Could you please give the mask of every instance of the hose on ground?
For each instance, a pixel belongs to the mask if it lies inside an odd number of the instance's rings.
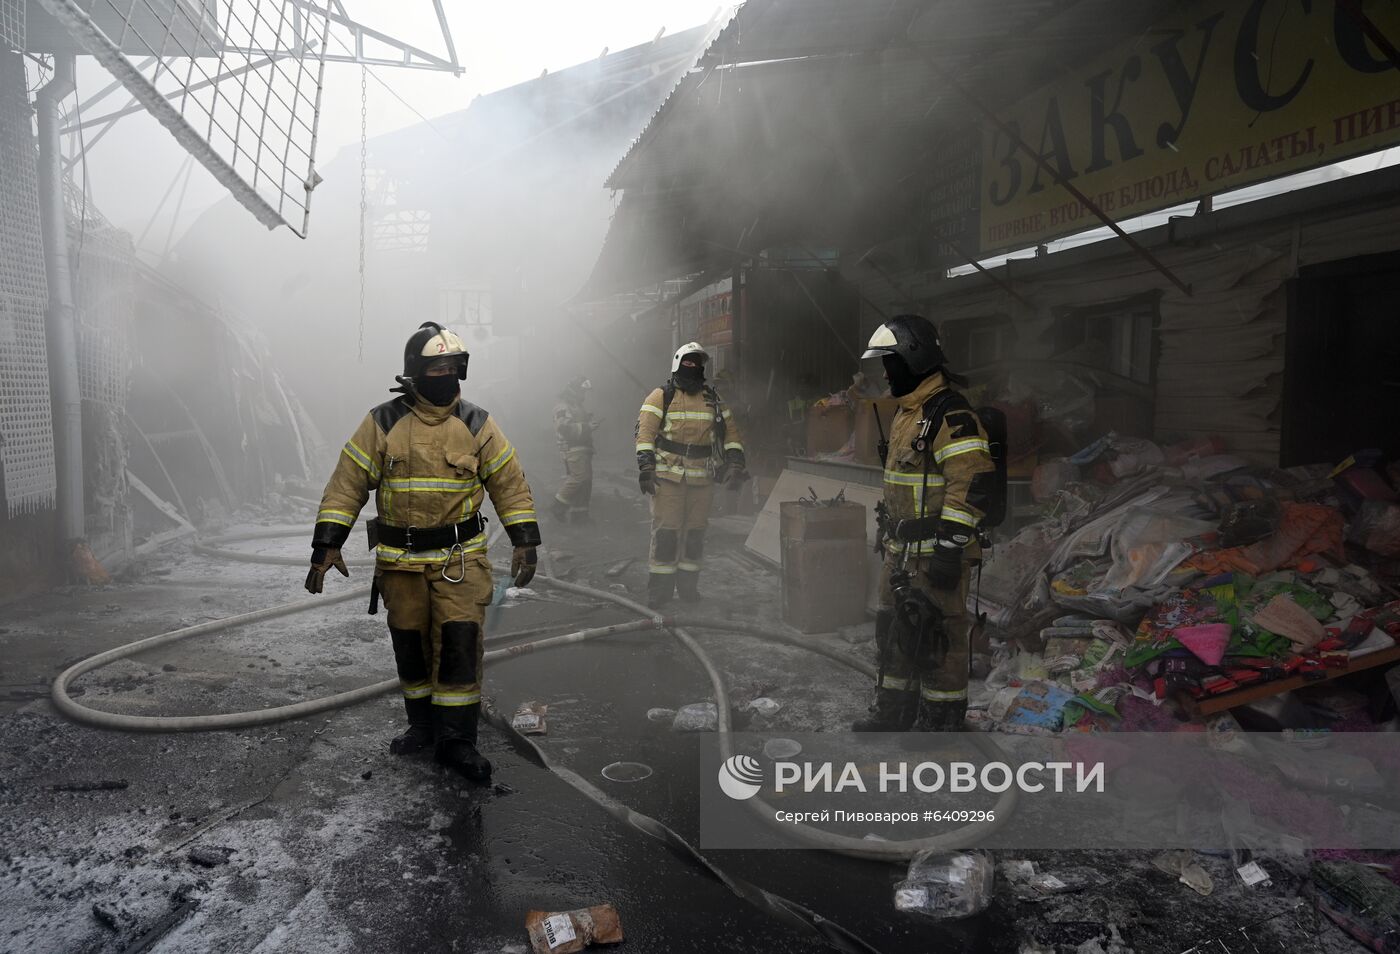
[[[397,688],[398,679],[390,679],[319,699],[247,712],[189,716],[137,716],[106,712],[85,706],[73,700],[68,688],[78,677],[115,661],[181,640],[366,597],[370,587],[358,587],[336,595],[298,601],[187,627],[120,646],[76,663],[55,678],[50,695],[57,709],[72,720],[100,728],[142,732],[210,731],[243,728],[299,718],[368,700]],[[644,617],[638,621],[595,627],[486,651],[485,660],[503,660],[615,634],[657,629],[667,629],[705,671],[716,700],[720,752],[726,760],[734,755],[730,703],[726,683],[717,666],[685,627],[738,632],[815,652],[871,678],[876,672],[869,664],[792,634],[742,621],[702,617],[669,618],[625,596],[537,574],[536,582],[570,593],[607,601]],[[798,824],[783,828],[814,847],[870,860],[900,861],[924,850],[965,847],[1003,825],[1015,809],[1017,794],[1014,785],[998,798],[993,821],[975,822],[939,835],[904,841],[874,841],[833,834]],[[223,536],[195,546],[196,551],[213,557],[277,565],[306,566],[306,559],[246,553],[226,548],[225,543],[283,537],[301,530],[272,529]],[[775,811],[761,798],[747,800],[746,805],[771,824]],[[995,743],[978,739],[985,748]]]

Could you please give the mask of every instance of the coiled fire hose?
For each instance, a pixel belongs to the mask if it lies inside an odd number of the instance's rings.
[[[52,702],[69,719],[100,728],[151,733],[175,733],[243,728],[304,717],[371,699],[399,687],[396,678],[322,698],[267,709],[202,716],[133,716],[93,709],[75,701],[68,691],[75,678],[124,658],[174,642],[367,597],[371,587],[355,587],[342,593],[292,602],[174,630],[111,649],[70,666],[53,681]],[[726,630],[812,651],[874,679],[876,670],[869,664],[779,630],[740,621],[689,616],[671,619],[618,594],[538,575],[535,583],[598,600],[609,601],[642,617],[637,621],[590,628],[487,651],[486,660],[503,660],[612,635],[662,628],[671,634],[702,667],[713,689],[721,753],[726,759],[734,754],[728,689],[719,669],[686,628]],[[995,803],[995,821],[975,822],[942,834],[908,841],[870,841],[798,825],[784,825],[783,830],[816,848],[864,859],[899,862],[928,849],[963,849],[999,828],[1015,809],[1016,791],[1013,785]],[[303,531],[297,528],[225,535],[195,546],[195,551],[216,558],[280,566],[305,566],[305,559],[236,551],[226,546],[235,542],[286,537]],[[501,720],[493,720],[534,752],[538,761],[614,813],[625,811],[634,825],[644,816],[631,812],[576,773],[552,764],[541,749]],[[773,820],[773,809],[761,799],[749,799],[746,803],[767,821]],[[373,566],[372,560],[358,560],[349,566]]]

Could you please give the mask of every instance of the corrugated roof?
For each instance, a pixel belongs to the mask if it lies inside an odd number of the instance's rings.
[[[877,60],[884,75],[871,85],[886,96],[878,105],[882,119],[899,124],[951,124],[965,116],[965,105],[930,90],[933,75],[925,59],[933,57],[994,103],[1006,103],[1057,77],[1069,63],[1144,29],[1170,0],[1145,0],[1127,5],[1118,0],[749,0],[717,35],[619,163],[605,185],[613,189],[633,187],[649,177],[672,174],[670,163],[686,158],[670,141],[674,128],[703,122],[703,110],[716,108],[724,90],[794,69],[815,78]],[[805,105],[796,101],[788,106],[799,112]],[[709,100],[701,92],[713,86]]]
[[[973,131],[980,117],[963,97],[940,80],[940,71],[951,73],[993,108],[1014,102],[1106,48],[1144,31],[1173,0],[877,0],[749,0],[716,36],[608,178],[607,187],[647,196],[647,203],[622,202],[613,226],[636,214],[653,218],[653,228],[628,224],[625,233],[686,250],[679,258],[694,266],[719,255],[751,255],[767,237],[787,243],[797,236],[843,247],[901,232],[919,208],[909,184],[937,163],[939,151]],[[610,235],[590,288],[592,294],[636,278],[635,255]],[[659,234],[680,224],[686,229],[680,236]]]

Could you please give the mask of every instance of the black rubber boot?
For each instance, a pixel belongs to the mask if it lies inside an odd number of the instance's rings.
[[[647,605],[653,608],[658,608],[670,602],[674,595],[676,579],[676,574],[650,573],[648,578],[647,599]]]
[[[676,575],[676,588],[678,597],[681,601],[694,603],[701,601],[702,597],[698,589],[699,571],[680,570]]]
[[[552,517],[557,521],[561,523],[567,523],[570,509],[568,505],[561,501],[557,498],[553,498],[550,502],[550,512]]]
[[[484,782],[489,780],[492,769],[491,763],[476,749],[477,731],[480,714],[480,704],[464,706],[433,706],[433,714],[437,737],[435,756],[437,762],[472,781]]]
[[[397,755],[408,755],[415,754],[432,746],[434,742],[434,733],[431,702],[429,698],[406,699],[404,700],[408,721],[408,728],[390,742],[390,753]]]
[[[908,731],[915,720],[918,703],[913,692],[879,687],[876,691],[876,697],[866,717],[853,722],[851,728],[855,732],[899,732]]]
[[[919,704],[917,716],[912,727],[914,732],[959,732],[967,730],[964,722],[967,707],[966,700],[939,702],[933,702],[921,699]]]

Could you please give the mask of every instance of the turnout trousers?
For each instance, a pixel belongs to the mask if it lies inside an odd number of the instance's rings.
[[[966,606],[971,567],[965,559],[957,587],[951,590],[938,590],[929,585],[926,572],[927,561],[911,558],[907,565],[914,588],[926,594],[943,614],[948,640],[948,652],[941,665],[923,672],[900,651],[897,641],[890,640],[891,645],[878,647],[886,660],[880,688],[896,691],[918,692],[923,702],[965,704],[967,699],[970,661],[969,635],[971,622]],[[895,604],[890,582],[891,573],[899,568],[899,556],[888,554],[881,573],[878,602],[878,612],[892,614]]]
[[[588,447],[570,447],[562,453],[565,476],[560,488],[555,497],[556,501],[571,513],[587,512],[590,506],[593,478],[592,460],[594,451]]]
[[[657,479],[656,492],[651,501],[652,527],[649,561],[649,596],[665,600],[677,589],[684,598],[695,598],[703,555],[705,534],[714,488],[711,482],[697,483]]]
[[[492,597],[491,569],[484,553],[452,558],[446,565],[449,577],[463,576],[459,583],[444,578],[442,563],[402,570],[377,568],[381,596],[387,608],[388,622],[401,689],[406,700],[430,700],[433,707],[458,707],[478,705],[481,699],[484,641],[483,622],[485,609]]]

